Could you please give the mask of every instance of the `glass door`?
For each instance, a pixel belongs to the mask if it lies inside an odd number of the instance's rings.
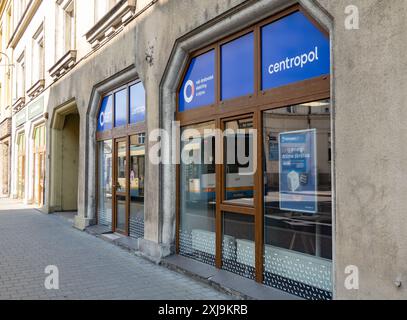
[[[128,235],[128,179],[125,178],[128,176],[128,160],[127,162],[128,155],[127,138],[122,139],[117,139],[115,142],[115,166],[114,193],[114,231],[127,235]]]
[[[255,176],[257,161],[256,143],[257,139],[256,131],[254,129],[254,120],[252,116],[247,116],[224,120],[222,124],[223,132],[223,162],[221,179],[222,183],[222,202],[220,206],[220,213],[218,222],[222,233],[218,236],[221,242],[221,260],[222,268],[229,271],[251,279],[255,279],[255,209],[256,205],[255,200]]]

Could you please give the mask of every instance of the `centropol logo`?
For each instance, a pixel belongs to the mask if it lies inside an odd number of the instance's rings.
[[[100,113],[99,122],[101,127],[105,126],[104,125],[105,120],[104,122],[105,118],[104,120],[105,117],[104,116],[104,112],[102,112]]]
[[[184,99],[186,103],[191,103],[194,97],[195,92],[195,88],[194,84],[192,80],[188,80],[185,85],[184,88]],[[189,96],[188,95],[188,88],[190,88],[191,92]]]

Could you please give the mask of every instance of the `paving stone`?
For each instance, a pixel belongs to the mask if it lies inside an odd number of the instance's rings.
[[[0,299],[53,299],[57,300],[66,299],[104,299],[154,299],[158,300],[173,299],[232,299],[232,296],[225,295],[214,289],[193,279],[149,262],[129,252],[101,239],[73,228],[69,222],[54,215],[46,215],[32,209],[22,209],[4,210],[0,200]],[[45,290],[44,281],[48,275],[44,271],[48,265],[57,265],[59,273],[59,290]]]

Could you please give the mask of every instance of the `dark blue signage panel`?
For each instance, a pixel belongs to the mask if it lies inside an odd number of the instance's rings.
[[[130,87],[130,123],[135,123],[145,121],[145,91],[142,83],[140,82]]]
[[[179,112],[185,111],[199,107],[212,104],[215,102],[215,51],[212,50],[208,52],[192,59],[180,90],[179,95]]]
[[[316,129],[308,130],[279,133],[279,151],[280,161],[279,165],[280,179],[280,209],[294,211],[309,213],[315,213],[318,211],[317,202],[317,180],[316,145]]]
[[[226,44],[222,45],[221,50],[221,100],[225,100],[247,95],[254,93],[254,33],[250,33],[241,37]]]
[[[261,28],[262,54],[262,90],[270,89],[309,79],[330,73],[330,47],[329,38],[325,35],[301,12],[296,12],[275,22],[269,24]]]
[[[112,112],[112,96],[110,95],[103,98],[100,109],[98,117],[98,120],[97,131],[100,132],[111,130],[113,126],[112,119],[113,121]]]
[[[115,127],[123,126],[127,124],[127,94],[126,89],[124,89],[114,94],[116,95],[115,96]]]

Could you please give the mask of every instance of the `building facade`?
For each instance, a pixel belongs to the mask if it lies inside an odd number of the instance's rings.
[[[407,188],[402,168],[407,159],[403,152],[406,71],[402,53],[405,49],[407,3],[402,0],[387,1],[271,0],[248,1],[236,0],[181,1],[161,0],[33,0],[29,1],[2,1],[0,32],[2,57],[0,134],[2,165],[0,177],[3,194],[37,205],[45,213],[76,210],[75,225],[81,231],[98,224],[100,231],[136,239],[139,253],[158,262],[173,256],[197,264],[212,274],[223,272],[246,279],[259,290],[270,288],[268,298],[342,299],[407,298],[406,288],[402,284],[406,277],[405,203],[403,195]]]

